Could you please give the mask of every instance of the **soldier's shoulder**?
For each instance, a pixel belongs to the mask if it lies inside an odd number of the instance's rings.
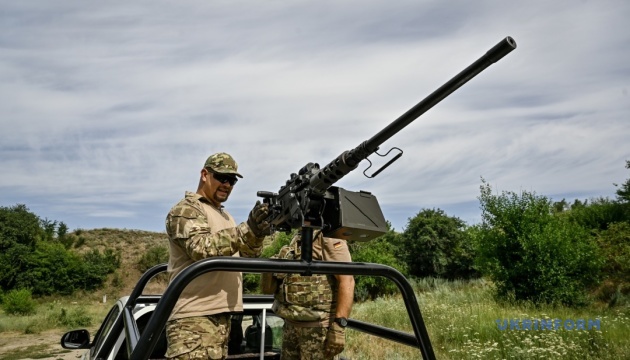
[[[171,216],[184,216],[186,217],[191,216],[195,216],[202,211],[201,205],[199,201],[200,195],[190,192],[186,192],[185,197],[172,207],[168,214]]]

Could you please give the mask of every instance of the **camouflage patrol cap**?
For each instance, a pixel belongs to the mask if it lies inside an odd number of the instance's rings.
[[[226,174],[232,174],[238,177],[243,178],[243,176],[237,172],[238,166],[234,159],[228,153],[221,152],[209,156],[205,163],[204,167],[209,169],[217,173]]]

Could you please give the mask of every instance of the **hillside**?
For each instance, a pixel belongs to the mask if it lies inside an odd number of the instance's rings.
[[[140,230],[112,229],[99,229],[85,230],[79,229],[70,234],[74,239],[74,245],[73,250],[82,253],[95,249],[102,252],[107,249],[111,249],[120,254],[121,266],[115,273],[110,275],[104,288],[94,293],[85,295],[99,299],[106,295],[111,299],[115,299],[123,295],[129,294],[142,274],[138,267],[138,263],[143,255],[151,248],[160,246],[168,249],[168,238],[165,232],[161,233]],[[147,288],[147,292],[154,293],[162,292],[165,287],[165,282],[158,279],[151,282]]]
[[[84,253],[96,249],[103,252],[109,248],[119,254],[121,259],[121,267],[113,274],[109,275],[104,288],[100,289],[94,293],[85,294],[90,300],[101,301],[104,295],[113,300],[130,293],[142,274],[139,268],[139,261],[151,248],[164,247],[168,252],[168,235],[164,232],[154,232],[139,230],[115,229],[102,228],[89,230],[77,230],[70,234],[73,240],[72,250],[80,253]],[[147,285],[145,292],[153,294],[162,293],[166,287],[166,281],[164,276],[159,276]],[[263,247],[269,246],[274,238],[269,236],[265,241]]]

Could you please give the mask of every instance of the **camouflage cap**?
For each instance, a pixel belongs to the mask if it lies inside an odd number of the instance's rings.
[[[204,167],[210,169],[215,172],[225,174],[232,174],[238,177],[242,178],[243,176],[237,172],[238,166],[234,159],[229,154],[221,152],[223,153],[217,153],[209,156],[205,163]]]

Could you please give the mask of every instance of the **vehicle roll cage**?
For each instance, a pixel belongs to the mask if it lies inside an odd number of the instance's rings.
[[[127,350],[130,360],[146,360],[153,350],[180,295],[184,289],[194,278],[211,271],[229,271],[263,273],[283,273],[356,275],[382,276],[394,281],[400,290],[410,319],[414,334],[404,332],[349,318],[348,327],[369,334],[418,348],[425,360],[434,360],[435,356],[430,341],[413,289],[405,277],[394,268],[382,264],[354,262],[339,262],[272,259],[244,258],[221,256],[197,261],[185,269],[171,282],[158,302],[141,336],[132,312],[145,287],[151,278],[166,270],[167,264],[156,265],[144,273],[131,293],[122,313],[112,327],[112,331],[125,332]],[[104,360],[107,356],[107,351],[115,345],[116,337],[109,337],[95,358]]]

